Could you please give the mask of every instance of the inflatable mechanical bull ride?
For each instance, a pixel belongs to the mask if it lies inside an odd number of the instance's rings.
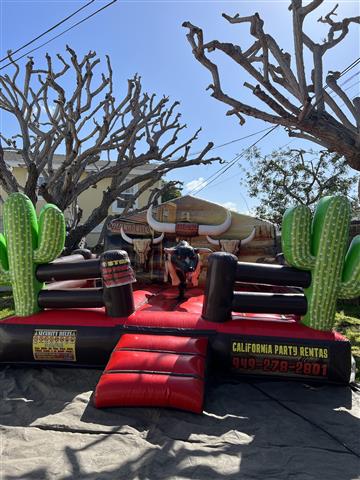
[[[232,222],[229,212],[217,230],[205,225],[187,226],[155,221],[151,208],[147,215],[149,226],[162,235],[154,234],[158,246],[162,243],[166,232],[176,233],[178,244],[164,249],[166,268],[172,283],[153,283],[145,285],[138,282],[125,250],[107,250],[98,258],[71,257],[55,259],[64,250],[65,224],[62,213],[54,205],[45,205],[37,219],[33,205],[25,195],[16,193],[9,196],[4,205],[4,236],[0,235],[0,283],[12,287],[16,314],[0,321],[0,363],[14,365],[59,365],[104,368],[93,399],[97,407],[146,406],[169,407],[202,413],[206,375],[212,367],[231,375],[272,377],[347,384],[352,378],[352,359],[349,341],[333,330],[336,300],[360,296],[360,236],[355,237],[348,249],[350,203],[345,197],[326,197],[321,200],[313,217],[309,209],[303,206],[291,208],[285,214],[282,227],[282,244],[287,266],[240,262],[233,253],[202,251],[191,244],[196,236],[221,235]],[[198,286],[201,257],[204,253],[209,259],[205,287]],[[98,287],[71,288],[79,279],[100,279]],[[255,239],[253,231],[247,241]]]

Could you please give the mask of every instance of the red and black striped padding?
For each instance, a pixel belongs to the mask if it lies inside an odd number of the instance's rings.
[[[201,338],[132,334],[125,334],[121,338],[114,350],[96,388],[95,395],[95,404],[96,408],[123,406],[148,406],[176,408],[201,414],[203,406],[205,365],[207,346],[207,338]]]

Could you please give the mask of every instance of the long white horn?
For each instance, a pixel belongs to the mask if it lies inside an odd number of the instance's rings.
[[[123,239],[125,241],[130,244],[133,244],[133,239],[131,239],[124,231],[122,226],[120,232]]]
[[[206,237],[208,242],[213,245],[220,246],[220,240],[213,239],[209,236],[207,235]]]
[[[256,233],[256,229],[254,226],[253,230],[249,236],[242,240],[241,241],[241,246],[245,245],[249,243],[254,239]]]
[[[152,215],[152,205],[151,205],[147,212],[147,222],[152,229],[158,232],[167,233],[175,233],[176,224],[172,223],[159,222],[154,219]]]
[[[228,230],[231,225],[232,220],[231,213],[228,209],[227,211],[227,215],[226,219],[222,224],[218,225],[199,225],[198,234],[201,235],[211,235],[218,236]]]
[[[158,244],[163,240],[164,236],[164,231],[158,238],[154,238],[152,241],[153,246],[154,245]]]

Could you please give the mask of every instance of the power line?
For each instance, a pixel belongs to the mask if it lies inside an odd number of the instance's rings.
[[[261,130],[253,133],[246,136],[231,140],[225,143],[218,145],[216,145],[210,149],[208,150],[210,151],[238,142],[249,138],[257,135],[270,129],[274,127],[268,127],[266,128]],[[190,156],[193,156],[198,155],[202,153],[202,151],[198,151],[191,154]]]
[[[229,177],[225,179],[224,179],[212,186],[212,188],[216,187],[224,183],[229,180],[230,180],[230,177]],[[290,144],[296,140],[294,139],[292,139],[292,140],[281,146],[276,150],[280,151]],[[241,172],[232,176],[231,178],[237,177],[241,175],[242,174]],[[295,156],[290,159],[291,160],[296,157]]]
[[[242,156],[249,150],[269,134],[273,132],[277,128],[279,127],[279,124],[272,128],[258,140],[248,148],[244,150],[231,161],[227,166],[223,167],[202,182],[203,185],[199,190],[198,187],[194,189],[189,192],[190,194],[194,192],[198,193],[207,187],[227,171],[234,165],[235,165]],[[348,66],[340,72],[340,78],[347,73],[358,64],[360,63],[360,57],[355,60]],[[310,114],[312,110],[316,107],[320,100],[319,98],[310,108],[308,114]],[[324,89],[329,88],[327,84]],[[347,81],[342,84],[343,86]],[[322,94],[321,98],[324,96]]]
[[[353,68],[360,63],[360,57],[357,58],[357,59],[352,62],[352,64],[351,64],[347,67],[340,73],[340,77],[342,76]]]
[[[39,35],[25,44],[21,46],[15,50],[14,51],[10,50],[8,54],[4,58],[0,59],[0,63],[10,58],[9,54],[10,56],[14,55],[41,38],[52,31],[71,18],[76,15],[81,11],[88,7],[91,4],[96,0],[92,0],[68,16]]]
[[[83,23],[94,16],[112,5],[118,1],[119,0],[112,0],[112,1],[108,3],[94,12],[83,19],[74,24],[57,35],[51,38],[47,41],[32,49],[14,60],[6,64],[0,68],[0,71],[18,61],[28,55],[48,44],[66,33],[76,27]]]
[[[340,78],[351,70],[360,63],[360,57],[359,57],[355,60],[348,66],[340,72],[339,78]],[[308,116],[316,106],[322,101],[324,97],[323,92],[320,97],[311,107],[308,113]],[[324,90],[325,90],[330,87],[326,84],[323,89]],[[340,86],[343,86],[346,82],[345,80]],[[315,97],[315,95],[311,98],[311,102]]]
[[[341,84],[341,86],[343,86],[348,82],[351,80],[360,73],[360,71],[355,72],[351,77],[350,77]]]
[[[231,161],[229,165],[220,169],[212,175],[203,181],[203,185],[200,189],[196,188],[189,192],[190,194],[194,192],[199,193],[211,184],[218,178],[231,168],[232,166],[236,164],[241,157],[249,150],[269,134],[273,132],[280,125],[275,125],[277,126],[272,127],[269,131],[253,144],[251,146],[244,150]],[[360,61],[360,57],[354,61],[340,73],[340,78],[348,72],[357,65]],[[311,106],[309,113],[315,108],[319,101],[319,99],[316,103]],[[327,85],[323,88],[325,89],[328,87]],[[351,88],[352,87],[348,87],[347,90]],[[223,183],[222,181],[218,184]],[[351,77],[352,79],[355,75]]]
[[[249,150],[252,148],[267,136],[273,132],[273,131],[279,127],[279,125],[276,125],[269,130],[251,145],[245,149],[239,154],[235,156],[233,160],[227,165],[223,167],[210,176],[205,180],[204,179],[203,185],[200,189],[196,188],[189,192],[190,194],[194,192],[198,193],[215,181],[218,178],[235,165],[240,158]]]
[[[217,145],[211,148],[210,150],[214,150],[231,144],[235,143],[239,141],[244,140],[264,132],[272,129],[272,127],[268,127],[266,128],[248,135],[247,136],[235,139],[219,145]],[[198,152],[198,154],[201,153],[203,152]]]
[[[345,89],[344,90],[344,91],[348,91],[349,90],[360,83],[360,80],[358,80],[358,81],[352,84]]]
[[[343,92],[347,92],[348,91],[355,86],[358,86],[356,85],[360,84],[360,80],[358,80],[358,81],[354,83],[347,87],[348,88],[343,89]],[[342,108],[345,104],[346,103],[342,103],[339,107],[340,108]],[[337,93],[335,93],[335,96],[337,96],[341,98],[339,94]]]

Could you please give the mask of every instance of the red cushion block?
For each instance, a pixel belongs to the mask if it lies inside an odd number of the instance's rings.
[[[186,337],[143,335],[135,335],[127,334],[122,336],[116,347],[96,388],[95,395],[95,404],[96,408],[123,406],[144,406],[167,407],[180,409],[198,413],[202,412],[204,389],[205,359],[208,340]]]
[[[183,355],[145,351],[114,351],[106,367],[105,372],[127,371],[145,372],[154,373],[152,372],[172,374],[172,372],[190,376],[203,377],[205,365],[204,358],[198,355]]]
[[[206,355],[207,347],[207,338],[202,338],[180,337],[168,335],[126,334],[121,337],[114,350],[121,349],[125,349],[154,351],[158,350],[179,353],[184,353]]]
[[[97,408],[122,406],[123,407],[135,406],[140,407],[167,407],[190,411],[196,413],[202,413],[204,386],[203,381],[199,379],[190,377],[180,377],[158,374],[127,373],[117,374],[110,374],[104,373],[101,378],[95,392],[95,405]]]

